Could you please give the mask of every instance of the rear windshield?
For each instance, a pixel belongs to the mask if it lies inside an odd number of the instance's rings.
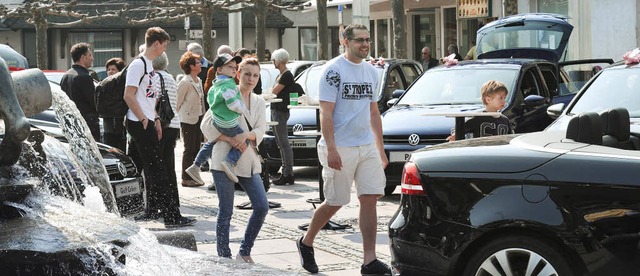
[[[444,105],[467,104],[482,104],[480,93],[481,88],[484,83],[489,80],[496,80],[504,83],[511,94],[518,75],[519,70],[507,69],[486,69],[480,70],[476,69],[454,70],[426,71],[423,76],[418,79],[398,102],[398,104],[413,105]]]
[[[539,24],[547,25],[549,23],[527,23],[526,26],[503,27],[492,31],[486,35],[480,34],[480,41],[477,47],[478,54],[497,50],[509,49],[526,48],[548,49],[557,50],[563,36],[563,32],[556,30],[544,30],[545,26],[540,26]]]

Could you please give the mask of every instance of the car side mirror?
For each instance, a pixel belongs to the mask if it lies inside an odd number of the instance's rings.
[[[563,103],[558,103],[553,105],[552,105],[547,108],[547,114],[553,119],[554,119],[558,118],[561,114],[565,107],[565,104]]]
[[[545,97],[538,95],[528,95],[524,100],[525,107],[534,107],[539,106],[545,103],[546,101]]]
[[[389,100],[386,103],[387,107],[389,108],[393,106],[399,99],[397,98],[393,98]]]
[[[401,89],[397,89],[392,92],[392,98],[396,99],[401,97],[404,94],[405,90]]]

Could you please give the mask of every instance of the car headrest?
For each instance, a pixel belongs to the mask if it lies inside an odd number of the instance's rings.
[[[630,117],[628,111],[624,108],[616,108],[607,110],[600,114],[602,120],[603,130],[604,135],[610,135],[614,137],[620,141],[624,141],[629,140],[630,136]]]
[[[593,112],[587,112],[576,115],[569,122],[566,133],[566,138],[571,139],[577,142],[585,143],[590,144],[602,145],[602,124],[601,117],[597,113]]]

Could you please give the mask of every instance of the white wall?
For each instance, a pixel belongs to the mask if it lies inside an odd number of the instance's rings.
[[[591,32],[592,42],[591,57],[594,58],[608,57],[612,58],[616,61],[621,60],[624,54],[629,51],[638,47],[637,42],[636,29],[638,25],[637,18],[638,14],[636,8],[637,0],[592,0],[591,5]]]

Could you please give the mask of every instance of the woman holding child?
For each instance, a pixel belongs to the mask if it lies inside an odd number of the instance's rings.
[[[238,69],[240,98],[246,108],[246,112],[238,120],[240,128],[245,131],[232,137],[222,135],[213,124],[211,110],[207,111],[201,126],[203,132],[208,141],[215,141],[211,162],[211,167],[219,202],[219,209],[216,228],[217,252],[219,256],[228,258],[232,256],[229,246],[229,235],[230,221],[233,213],[234,195],[234,183],[223,170],[222,164],[231,148],[236,148],[242,152],[236,164],[232,169],[250,200],[253,208],[252,214],[248,222],[236,259],[249,263],[253,263],[251,256],[251,250],[264,221],[269,207],[264,187],[260,176],[261,170],[260,158],[255,148],[261,142],[266,129],[265,100],[252,92],[258,82],[260,75],[259,62],[255,59],[244,59],[239,65]]]

